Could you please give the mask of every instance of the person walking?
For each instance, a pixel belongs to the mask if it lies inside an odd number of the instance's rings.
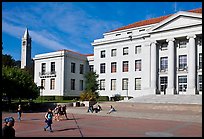
[[[93,113],[94,107],[93,109],[93,105],[89,105],[87,112],[88,114],[89,112]]]
[[[2,129],[2,138],[8,139],[15,138],[15,129],[13,128],[15,121],[13,117],[6,117],[4,120],[4,127]]]
[[[21,105],[19,103],[17,111],[18,116],[18,120],[21,121],[22,111]]]
[[[45,132],[48,127],[50,128],[50,132],[53,132],[52,128],[51,124],[52,126],[52,120],[53,116],[52,109],[51,111],[50,107],[45,115],[45,121],[47,124],[44,128],[44,130]]]
[[[66,108],[67,110],[65,103],[62,107],[63,114],[66,118],[68,121],[67,113],[66,112]]]

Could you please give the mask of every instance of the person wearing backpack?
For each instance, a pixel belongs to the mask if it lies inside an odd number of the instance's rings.
[[[48,127],[50,128],[50,132],[53,132],[52,127],[53,126],[51,126],[53,122],[52,121],[53,117],[53,113],[51,109],[50,110],[50,107],[45,115],[45,121],[47,124],[44,128],[44,130],[45,132]]]

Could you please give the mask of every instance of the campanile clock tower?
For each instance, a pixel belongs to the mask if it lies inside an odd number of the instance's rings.
[[[23,69],[28,68],[28,69],[32,67],[31,52],[31,37],[29,35],[28,28],[26,28],[24,35],[22,39],[22,45],[21,50],[22,48],[21,53],[21,69]]]

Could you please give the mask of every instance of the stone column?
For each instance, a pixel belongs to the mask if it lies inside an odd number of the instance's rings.
[[[156,60],[157,55],[156,42],[152,42],[151,45],[151,90],[153,91],[152,94],[156,94],[157,88],[157,66],[156,68],[157,64],[156,66],[157,63],[156,62],[157,58]]]
[[[197,82],[196,77],[197,77],[196,66],[196,51],[195,40],[196,36],[194,35],[191,35],[187,36],[187,39],[189,39],[188,48],[188,75],[187,80],[188,78],[187,83],[187,94],[195,94],[197,89],[196,88],[196,80]]]
[[[171,38],[166,40],[168,43],[168,85],[166,90],[166,94],[169,95],[174,95],[175,93],[175,71],[176,73],[175,69],[176,65],[175,64],[175,51],[174,40],[175,40],[174,38]]]

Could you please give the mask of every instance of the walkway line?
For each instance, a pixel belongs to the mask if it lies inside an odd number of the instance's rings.
[[[74,119],[78,129],[79,129],[79,131],[81,135],[82,138],[83,136],[83,135],[80,129],[76,119],[75,118],[72,112],[72,115]]]

